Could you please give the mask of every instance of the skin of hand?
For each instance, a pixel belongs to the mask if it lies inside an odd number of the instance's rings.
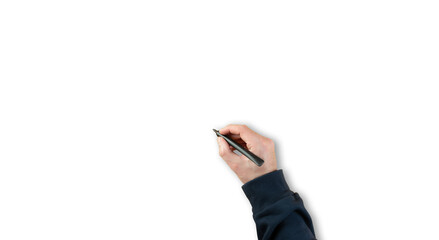
[[[271,172],[277,170],[277,165],[275,153],[275,148],[273,140],[258,134],[245,125],[230,124],[218,131],[222,134],[226,135],[236,142],[264,160],[264,164],[260,167],[259,167],[243,155],[239,156],[233,152],[234,148],[227,143],[222,137],[217,137],[219,148],[219,154],[228,165],[235,173],[244,184],[258,177]]]

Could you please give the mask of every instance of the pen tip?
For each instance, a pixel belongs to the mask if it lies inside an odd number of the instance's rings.
[[[215,129],[213,129],[213,130],[218,137],[220,136],[219,131]]]

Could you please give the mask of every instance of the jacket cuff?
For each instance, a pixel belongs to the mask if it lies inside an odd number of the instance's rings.
[[[244,184],[242,188],[245,194],[249,200],[253,208],[253,211],[257,211],[263,209],[264,207],[273,203],[287,195],[291,195],[291,192],[285,180],[282,170],[277,170],[254,179]]]

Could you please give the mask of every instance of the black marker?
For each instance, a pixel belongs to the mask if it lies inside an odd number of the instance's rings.
[[[264,162],[264,160],[263,160],[251,152],[228,137],[219,133],[219,131],[215,129],[213,129],[213,130],[219,138],[220,137],[224,138],[227,142],[237,150],[244,155],[250,160],[258,166],[262,166]]]

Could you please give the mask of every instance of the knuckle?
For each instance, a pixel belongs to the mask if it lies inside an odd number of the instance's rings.
[[[219,150],[219,155],[222,157],[224,157],[226,154],[224,150],[222,149]]]
[[[265,144],[270,147],[274,146],[274,141],[272,139],[268,138],[265,139]]]
[[[229,166],[232,170],[236,170],[238,168],[238,164],[234,162],[230,162],[232,163],[229,163]]]

